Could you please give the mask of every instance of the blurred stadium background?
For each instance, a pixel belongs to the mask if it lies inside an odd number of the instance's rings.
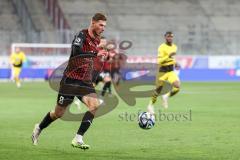
[[[167,31],[173,31],[175,35],[175,42],[178,46],[178,60],[182,66],[180,76],[182,80],[196,81],[227,80],[240,80],[240,59],[239,55],[240,45],[238,45],[240,37],[240,12],[239,8],[240,4],[239,0],[180,0],[151,0],[147,1],[141,0],[101,0],[33,0],[1,0],[0,3],[1,10],[0,15],[1,19],[0,26],[0,57],[1,79],[8,79],[11,73],[9,69],[8,57],[11,52],[11,43],[55,43],[66,44],[70,43],[75,33],[89,25],[89,18],[97,11],[106,13],[108,17],[108,24],[105,35],[108,39],[112,39],[119,43],[124,40],[132,41],[133,46],[125,52],[129,57],[129,62],[155,62],[155,58],[157,53],[157,48],[163,40],[163,34]],[[25,69],[21,76],[25,78],[43,78],[47,73],[47,69],[51,69],[58,66],[70,53],[65,50],[52,50],[48,48],[42,49],[25,49],[28,60],[24,67]],[[55,56],[58,56],[60,60],[56,64]]]

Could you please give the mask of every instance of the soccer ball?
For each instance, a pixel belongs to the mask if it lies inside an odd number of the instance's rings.
[[[154,115],[153,115],[148,112],[142,112],[141,114],[140,112],[138,119],[138,123],[140,127],[140,128],[145,129],[150,129],[154,126],[155,122],[155,118]]]

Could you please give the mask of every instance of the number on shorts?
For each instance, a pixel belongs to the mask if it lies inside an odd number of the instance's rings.
[[[59,104],[63,104],[64,98],[65,97],[61,96],[59,98]]]

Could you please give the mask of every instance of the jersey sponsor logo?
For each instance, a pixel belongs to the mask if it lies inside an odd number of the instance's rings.
[[[74,42],[75,45],[80,45],[82,41],[81,38],[77,37]]]

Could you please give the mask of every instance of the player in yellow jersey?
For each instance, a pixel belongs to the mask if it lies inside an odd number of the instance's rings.
[[[180,86],[180,81],[178,77],[174,71],[174,68],[179,69],[180,67],[176,62],[174,55],[176,55],[177,50],[177,46],[173,43],[173,33],[171,32],[166,32],[164,36],[165,36],[165,38],[166,42],[161,44],[158,49],[158,60],[159,70],[156,76],[156,88],[153,94],[150,102],[148,106],[148,110],[150,113],[154,113],[153,105],[156,103],[158,95],[159,95],[163,87],[164,81],[165,81],[169,82],[172,86],[172,90],[168,93],[164,95],[162,95],[162,104],[164,108],[168,108],[168,97],[170,97],[174,95],[179,92]]]
[[[10,62],[12,66],[12,75],[15,82],[18,88],[20,88],[21,87],[20,78],[19,79],[22,68],[22,66],[24,62],[26,59],[25,53],[24,52],[19,49],[21,48],[17,48],[16,47],[15,52],[12,53],[10,57]]]

